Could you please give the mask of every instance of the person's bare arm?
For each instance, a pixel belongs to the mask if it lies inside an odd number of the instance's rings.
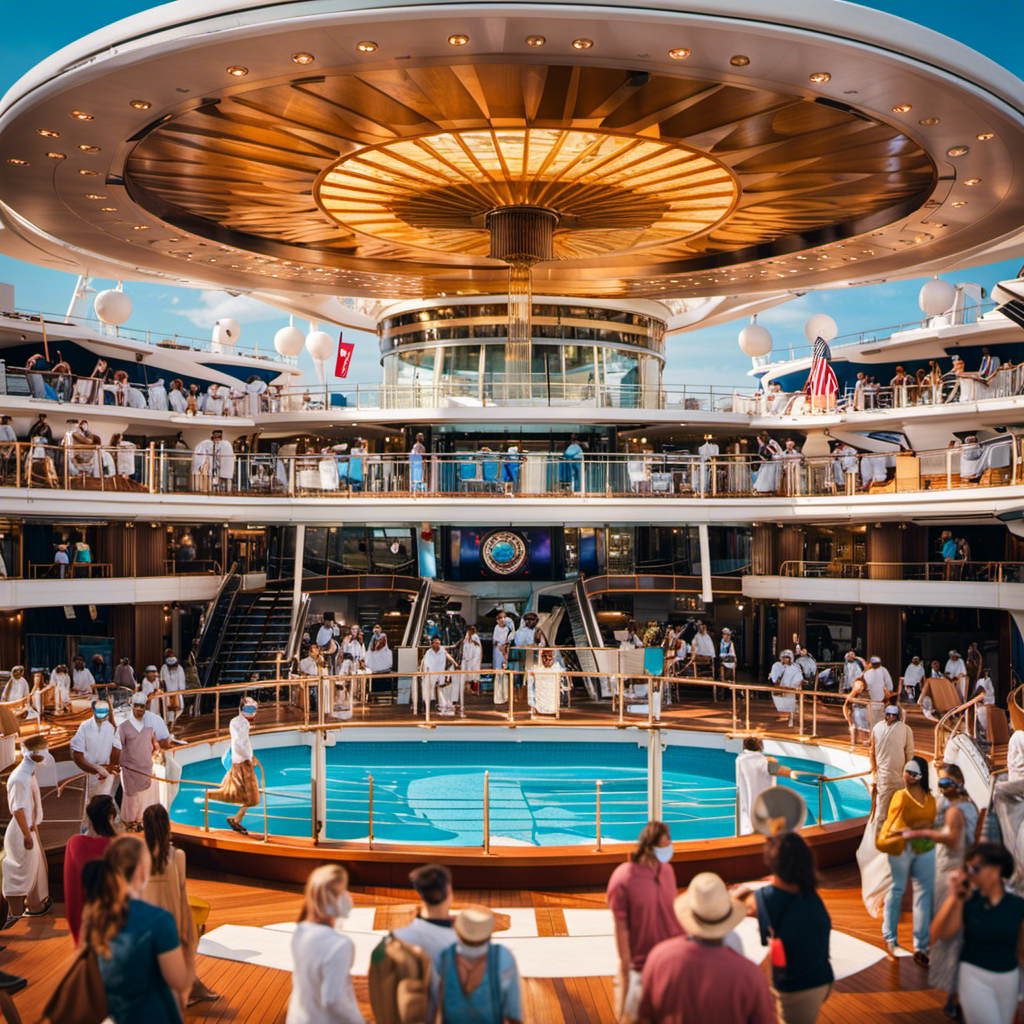
[[[957,806],[949,806],[946,811],[944,818],[944,827],[940,829],[912,829],[903,831],[903,837],[908,839],[915,838],[926,838],[951,848],[957,848],[964,831],[965,823],[962,811]]]
[[[930,937],[932,942],[953,938],[963,928],[963,908],[966,895],[967,881],[966,873],[961,869],[951,875],[948,895],[933,920]]]
[[[185,961],[182,949],[179,945],[174,949],[164,953],[158,954],[158,962],[161,974],[168,987],[174,992],[179,992],[189,987],[190,982],[188,970]]]
[[[631,954],[628,931],[625,925],[616,917],[614,921],[616,947],[619,957],[619,972],[620,980],[623,986],[627,984],[631,960]]]
[[[88,774],[93,774],[97,775],[101,774],[101,767],[94,764],[87,760],[83,752],[76,751],[72,751],[72,759],[78,768]]]
[[[26,850],[31,850],[33,847],[32,831],[28,825],[24,810],[18,809],[13,812],[13,816],[17,823],[23,835],[23,841]]]

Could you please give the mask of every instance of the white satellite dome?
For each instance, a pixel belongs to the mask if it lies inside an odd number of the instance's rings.
[[[214,343],[224,346],[232,346],[236,344],[240,334],[240,324],[234,318],[219,318],[214,325],[212,335],[212,339]]]
[[[305,338],[305,348],[314,360],[325,361],[335,352],[335,342],[331,335],[323,331],[313,331]]]
[[[109,289],[99,292],[96,296],[94,302],[94,310],[97,317],[101,322],[113,326],[118,326],[124,324],[132,314],[133,304],[130,296],[118,289]]]
[[[838,328],[834,319],[827,314],[819,313],[811,316],[805,324],[804,333],[808,342],[812,343],[819,337],[826,342],[830,342],[838,334]]]
[[[299,355],[305,343],[305,337],[300,329],[294,326],[287,326],[277,331],[274,338],[274,348],[280,355],[293,357]]]
[[[919,305],[922,311],[930,316],[938,316],[946,312],[953,306],[956,296],[956,288],[950,283],[936,277],[924,283],[919,293]]]
[[[773,348],[773,339],[771,333],[764,327],[755,322],[747,325],[740,332],[738,338],[739,347],[743,353],[753,358],[767,355]]]

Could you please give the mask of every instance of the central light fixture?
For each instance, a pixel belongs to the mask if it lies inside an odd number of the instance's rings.
[[[809,77],[810,81],[817,84],[824,84],[831,80],[831,74],[827,72],[822,71],[813,73]]]
[[[965,145],[959,145],[948,148],[947,152],[947,156],[953,158],[966,155],[969,151],[969,147]]]
[[[534,47],[538,47],[543,46],[546,42],[546,37],[539,35],[531,35],[526,38],[527,45]]]
[[[668,54],[670,58],[678,60],[684,59],[690,56],[692,51],[688,48],[684,47],[678,47],[669,50]]]
[[[141,111],[150,109],[152,105],[149,101],[134,99],[136,100],[131,100],[129,105],[133,108]]]
[[[94,119],[94,115],[80,110],[72,110],[70,116],[79,120],[86,121]]]
[[[243,77],[248,74],[248,68],[240,65],[231,65],[225,69],[228,74],[234,77]]]
[[[730,58],[729,63],[733,66],[740,67],[750,65],[750,58],[747,56],[739,54],[740,55],[735,55]]]
[[[292,55],[292,61],[299,65],[308,65],[314,62],[314,57],[311,53],[303,52],[299,52]]]
[[[578,38],[572,41],[573,48],[580,50],[584,50],[592,48],[594,44],[592,39],[587,38]]]
[[[912,109],[912,104],[903,103],[892,106],[892,112],[901,114],[910,112]]]
[[[453,34],[448,37],[447,41],[449,45],[458,47],[468,44],[469,40],[469,36],[464,34]]]
[[[357,43],[356,48],[358,51],[367,53],[376,51],[379,45],[375,42],[370,40],[365,40]]]

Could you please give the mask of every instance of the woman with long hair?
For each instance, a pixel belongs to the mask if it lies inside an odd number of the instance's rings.
[[[632,1020],[637,1016],[641,997],[640,977],[648,954],[658,943],[683,933],[674,909],[677,890],[674,873],[669,864],[674,852],[669,827],[662,821],[651,821],[642,830],[628,861],[615,869],[607,886],[607,903],[613,914],[616,944],[619,956],[619,969],[615,984],[616,1012],[618,1020]]]
[[[336,930],[336,926],[351,914],[352,900],[348,890],[348,872],[339,863],[317,867],[307,879],[302,907],[292,939],[293,969],[292,987],[285,1024],[366,1024],[357,1004],[351,977],[355,948],[351,939]]]
[[[909,880],[913,883],[913,915],[914,959],[920,966],[928,966],[929,929],[931,924],[935,873],[935,843],[931,838],[907,836],[908,832],[931,827],[936,815],[935,801],[930,792],[928,765],[923,757],[916,755],[904,765],[904,788],[893,795],[885,821],[876,839],[876,849],[888,855],[892,884],[884,905],[883,934],[890,956],[895,957],[898,946],[897,932],[902,898]]]
[[[89,945],[96,954],[107,998],[109,1018],[117,1024],[180,1024],[183,1019],[175,993],[186,988],[189,977],[173,917],[166,911],[143,901],[140,897],[148,882],[151,868],[151,858],[145,843],[135,836],[122,836],[110,843],[100,861],[91,862],[86,871],[86,900],[82,918],[80,941]]]
[[[102,793],[92,796],[86,808],[87,829],[85,833],[72,836],[65,848],[63,872],[66,916],[73,941],[78,944],[83,902],[83,870],[88,863],[102,858],[111,841],[118,836],[119,812],[114,798],[110,794]]]
[[[203,1000],[214,1000],[220,997],[210,990],[195,976],[195,961],[199,938],[186,887],[186,859],[183,851],[172,846],[169,816],[163,804],[154,804],[145,809],[142,820],[145,842],[151,857],[152,865],[149,881],[141,896],[143,900],[170,913],[175,921],[189,977],[189,984],[178,995],[182,1008]]]
[[[762,942],[765,946],[772,940],[782,943],[783,957],[772,952],[772,988],[780,1024],[814,1024],[824,1002],[829,996],[834,978],[829,956],[831,919],[817,891],[818,879],[813,851],[797,832],[787,832],[767,838],[764,850],[764,862],[771,879],[769,884],[753,892],[744,887],[733,894],[747,903],[750,915],[758,918]]]

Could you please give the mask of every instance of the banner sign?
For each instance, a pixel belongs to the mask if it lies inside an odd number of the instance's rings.
[[[335,376],[339,378],[343,378],[347,377],[354,348],[354,344],[350,343],[345,343],[342,339],[342,332],[339,332],[339,340],[335,372]]]

